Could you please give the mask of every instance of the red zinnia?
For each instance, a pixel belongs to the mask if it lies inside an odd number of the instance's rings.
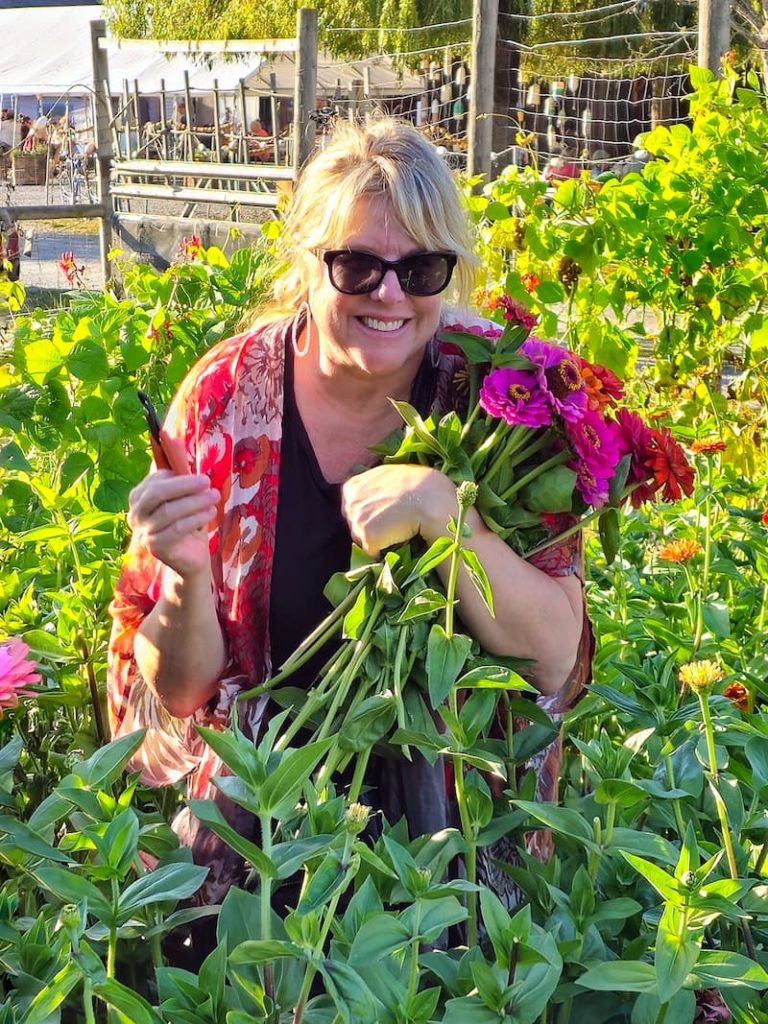
[[[743,684],[738,682],[732,682],[725,687],[722,694],[727,698],[737,707],[744,712],[749,712],[750,708],[750,697],[749,692]]]
[[[509,295],[503,294],[489,300],[487,308],[492,311],[503,310],[503,317],[505,321],[518,323],[530,332],[536,324],[538,318],[529,311],[526,307],[512,299]]]
[[[678,501],[683,495],[690,496],[693,490],[695,472],[687,462],[684,452],[667,427],[652,431],[651,450],[648,466],[652,472],[657,488],[663,488],[662,496],[665,501]]]
[[[768,509],[766,509],[762,514],[761,519],[761,521],[764,525],[768,526]]]
[[[540,284],[540,280],[539,276],[532,272],[524,272],[521,276],[521,282],[526,291],[530,294],[532,294]]]

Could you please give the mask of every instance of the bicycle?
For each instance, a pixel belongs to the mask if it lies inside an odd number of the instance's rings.
[[[62,156],[58,170],[58,179],[61,202],[67,205],[74,205],[80,203],[95,203],[95,195],[92,182],[89,176],[86,156],[79,154],[72,156]]]

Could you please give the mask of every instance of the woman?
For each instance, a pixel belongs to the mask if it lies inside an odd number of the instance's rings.
[[[275,282],[273,304],[256,328],[213,349],[193,369],[173,403],[167,424],[168,439],[191,468],[188,475],[154,471],[131,493],[129,523],[134,531],[130,557],[117,588],[110,662],[110,708],[115,736],[146,725],[149,733],[135,763],[150,784],[164,785],[188,776],[190,793],[223,799],[209,781],[220,765],[194,732],[193,722],[225,722],[238,691],[261,682],[328,612],[321,592],[332,572],[347,568],[352,538],[372,555],[419,533],[428,544],[444,533],[456,508],[455,485],[438,471],[418,466],[377,466],[370,449],[401,424],[389,398],[409,400],[426,411],[436,396],[449,396],[455,357],[442,356],[435,337],[447,314],[443,304],[452,276],[458,301],[467,302],[475,275],[466,220],[453,181],[432,145],[408,125],[384,118],[362,129],[346,125],[304,171],[283,231],[284,269]],[[576,546],[554,550],[546,572],[520,559],[470,511],[471,544],[490,575],[497,615],[491,620],[467,578],[458,582],[463,623],[491,652],[533,659],[532,679],[543,695],[556,699],[580,688],[585,674],[574,670],[583,634],[583,599]],[[177,828],[199,862],[213,866],[204,898],[217,901],[241,872],[233,853],[184,814]],[[403,801],[414,835],[446,823],[440,771],[419,764],[419,785],[402,784]],[[263,696],[243,710],[242,729],[255,736],[267,701]],[[234,826],[254,834],[245,813],[230,805],[224,808]]]

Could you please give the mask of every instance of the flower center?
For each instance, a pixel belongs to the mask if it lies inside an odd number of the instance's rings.
[[[598,451],[601,447],[601,443],[600,438],[596,430],[591,424],[583,425],[583,434],[589,445]]]
[[[574,361],[567,359],[563,359],[558,364],[545,370],[544,374],[549,390],[556,399],[563,399],[575,392],[580,390],[583,385],[583,380],[578,367]]]
[[[514,402],[528,402],[531,397],[531,391],[524,385],[518,382],[512,382],[508,388],[508,397]]]

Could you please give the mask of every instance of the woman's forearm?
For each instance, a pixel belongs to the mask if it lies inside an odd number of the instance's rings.
[[[169,569],[165,574],[162,596],[137,632],[134,648],[135,658],[141,674],[168,712],[177,717],[187,717],[208,702],[218,689],[218,683],[227,661],[226,644],[217,615],[209,570],[184,579]]]

